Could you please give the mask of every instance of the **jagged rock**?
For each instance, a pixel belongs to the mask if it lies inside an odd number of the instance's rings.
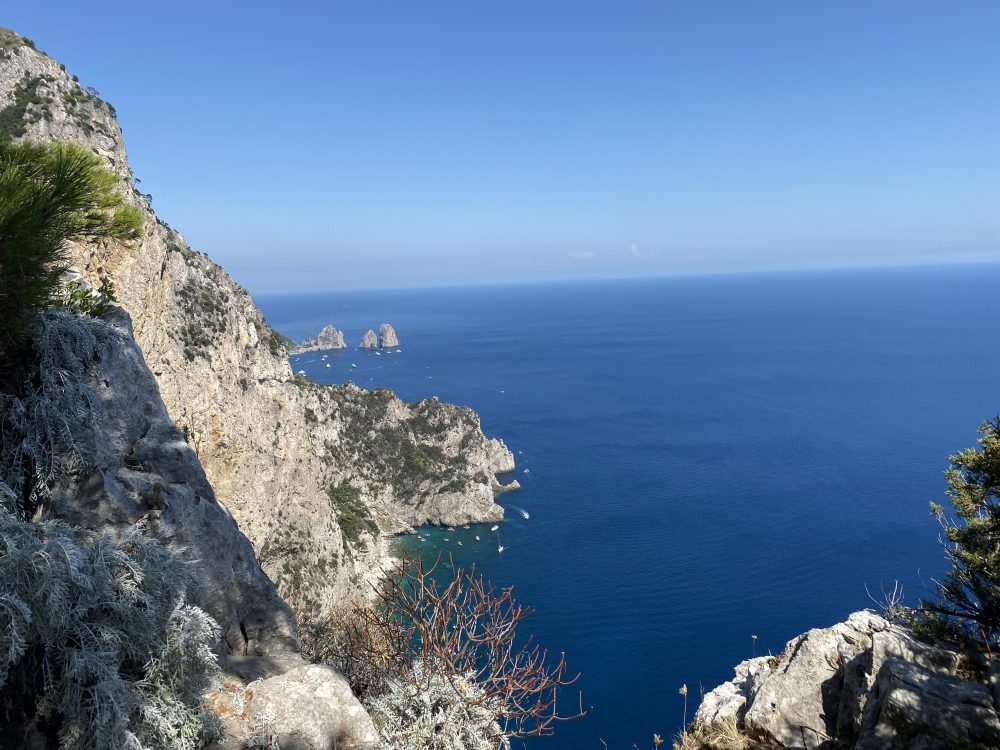
[[[871,647],[871,634],[890,625],[872,612],[860,612],[851,615],[846,623],[839,623],[829,628],[812,630],[790,641],[771,672],[762,679],[745,714],[744,721],[747,731],[756,738],[778,743],[786,747],[819,747],[837,734],[837,719],[843,681],[840,667]]]
[[[831,627],[811,630],[789,642],[780,656],[753,659],[738,665],[734,680],[720,685],[705,696],[695,718],[695,725],[704,729],[733,719],[750,738],[776,748],[901,748],[1000,747],[1000,722],[988,686],[958,678],[960,659],[958,652],[920,642],[911,632],[869,611],[862,611]]]
[[[97,287],[105,279],[113,281],[122,307],[132,315],[136,339],[155,377],[170,416],[185,431],[213,488],[258,552],[265,570],[273,577],[282,595],[302,613],[324,615],[379,563],[385,551],[369,537],[344,538],[328,489],[345,484],[353,488],[378,529],[388,533],[435,519],[494,520],[501,511],[494,501],[495,472],[507,470],[514,459],[500,442],[486,440],[473,413],[445,405],[432,422],[425,421],[425,410],[385,394],[364,391],[354,386],[320,386],[292,373],[282,338],[269,327],[246,291],[203,254],[193,251],[180,234],[157,219],[146,197],[135,188],[113,108],[80,88],[53,59],[24,45],[8,52],[0,67],[0,108],[11,105],[26,76],[46,103],[25,125],[24,138],[36,141],[58,139],[81,143],[103,156],[119,178],[126,197],[144,216],[142,238],[130,245],[113,242],[72,247],[72,266]],[[400,472],[403,452],[420,452],[430,459],[423,474],[411,476]],[[377,454],[370,445],[377,436],[397,451],[395,455]]]
[[[860,739],[855,746],[857,750],[906,750],[911,748],[949,750],[953,748],[1000,748],[1000,723],[988,688],[984,685],[967,681],[912,661],[891,657],[884,661],[871,690],[864,713]]]
[[[378,348],[378,338],[373,330],[369,329],[363,336],[359,345],[361,349],[366,349],[373,350]]]
[[[749,697],[753,695],[763,675],[770,673],[769,657],[757,657],[742,662],[734,668],[734,679],[722,684],[704,696],[694,718],[695,725],[710,725],[732,720],[742,723]]]
[[[379,339],[379,343],[382,349],[390,349],[399,347],[399,342],[394,328],[389,323],[384,323],[380,326]]]
[[[309,665],[251,685],[244,695],[245,713],[250,716],[266,716],[282,750],[325,750],[343,747],[354,748],[375,746],[379,740],[376,730],[369,715],[354,696],[345,678],[330,666]]]
[[[346,348],[343,333],[330,324],[327,324],[319,333],[316,337],[305,339],[300,346],[295,349],[293,353],[302,353],[314,351],[336,350]]]

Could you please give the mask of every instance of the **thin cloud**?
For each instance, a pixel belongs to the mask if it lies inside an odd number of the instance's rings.
[[[598,257],[594,252],[585,250],[581,251],[573,251],[568,254],[569,259],[577,262],[594,260]]]

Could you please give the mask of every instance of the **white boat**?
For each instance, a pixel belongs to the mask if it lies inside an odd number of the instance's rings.
[[[496,525],[495,525],[491,527],[490,531],[497,531],[499,527]]]
[[[524,474],[528,474],[530,473],[530,469],[526,468],[523,471]]]
[[[526,511],[522,511],[523,518],[525,519],[529,519],[530,517],[529,513]]]
[[[468,529],[471,527],[468,525],[464,525],[463,527],[464,529]]]
[[[480,539],[480,538],[477,534],[475,537],[476,542],[477,541],[481,540]]]
[[[502,553],[504,550],[504,546],[500,545],[497,549],[498,553]]]
[[[330,368],[332,364],[328,363],[326,365],[327,368]]]
[[[455,531],[454,527],[447,527],[447,530],[450,531]]]
[[[447,542],[448,540],[449,542],[449,538],[444,538],[443,540]]]
[[[458,541],[458,546],[463,546],[463,545],[462,541]]]

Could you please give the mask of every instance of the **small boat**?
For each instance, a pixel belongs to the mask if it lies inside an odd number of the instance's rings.
[[[499,527],[496,525],[495,525],[491,527],[490,531],[497,531]]]
[[[458,541],[458,546],[463,546],[463,545],[462,541]]]
[[[327,368],[330,368],[332,364],[328,363],[326,365]]]
[[[504,546],[500,545],[497,549],[498,553],[502,553],[504,550]]]
[[[464,525],[463,527],[464,529],[468,529],[471,527],[468,525]]]
[[[449,541],[449,538],[444,538],[443,541],[447,541],[445,542]]]
[[[454,527],[447,527],[447,530],[450,531],[455,531]]]
[[[377,356],[381,356],[381,352],[376,351],[375,354]]]
[[[480,538],[477,534],[475,537],[476,542],[477,541],[481,540],[480,539]]]
[[[524,474],[528,474],[530,473],[530,469],[526,468],[523,471]]]

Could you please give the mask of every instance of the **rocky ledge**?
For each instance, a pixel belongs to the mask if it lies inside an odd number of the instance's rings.
[[[704,747],[746,747],[751,743],[773,748],[854,748],[860,750],[919,748],[923,750],[955,748],[1000,748],[1000,668],[974,670],[963,655],[939,644],[928,644],[908,630],[870,611],[860,611],[832,627],[812,630],[791,640],[781,654],[747,660],[736,666],[734,678],[705,695],[687,736]],[[732,742],[718,742],[718,737],[731,737]]]

